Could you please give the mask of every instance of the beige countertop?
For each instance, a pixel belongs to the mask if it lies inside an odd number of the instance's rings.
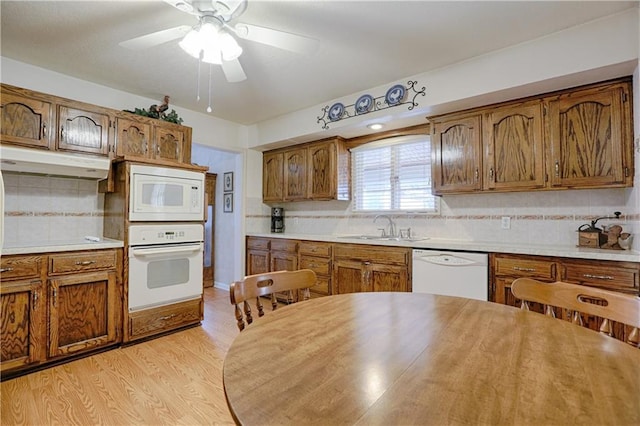
[[[26,254],[72,251],[81,250],[90,250],[114,248],[120,248],[124,246],[124,241],[105,238],[100,238],[100,241],[91,241],[83,239],[49,241],[39,242],[31,242],[5,243],[2,248],[1,255]]]
[[[284,233],[249,233],[247,236],[292,239],[332,242],[337,243],[351,243],[388,246],[410,247],[420,249],[449,250],[480,252],[507,253],[587,259],[640,262],[640,252],[627,250],[611,250],[586,248],[573,245],[559,246],[493,242],[455,240],[435,238],[419,239],[411,241],[403,240],[381,240],[361,239],[356,236],[350,237],[343,235],[328,235]]]

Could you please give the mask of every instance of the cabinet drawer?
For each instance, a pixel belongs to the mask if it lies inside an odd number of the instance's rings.
[[[299,253],[302,255],[321,256],[330,257],[331,255],[332,244],[330,243],[319,242],[311,241],[300,241]]]
[[[330,275],[331,271],[331,260],[327,258],[310,257],[306,256],[301,256],[299,266],[300,269],[309,269],[313,271],[318,275]]]
[[[202,303],[201,299],[193,300],[131,313],[129,316],[129,325],[131,340],[148,336],[161,332],[170,330],[197,323],[201,321]]]
[[[556,266],[555,262],[540,260],[520,259],[516,259],[496,257],[495,262],[495,273],[498,275],[505,275],[517,277],[527,277],[538,278],[548,280],[554,280],[555,276]]]
[[[3,257],[0,261],[0,280],[5,281],[17,279],[34,278],[40,278],[40,274],[43,258],[40,256],[20,256],[18,257]]]
[[[247,239],[247,249],[267,250],[268,252],[269,248],[269,241],[271,240],[264,238],[256,238],[252,237]]]
[[[366,261],[384,264],[408,264],[408,260],[410,256],[410,249],[376,246],[349,244],[336,244],[333,249],[335,258],[351,259],[361,261]]]
[[[280,251],[292,253],[296,253],[297,251],[299,241],[294,240],[271,239],[271,251]]]
[[[562,280],[567,282],[609,289],[638,292],[638,273],[637,269],[626,268],[622,267],[608,267],[600,265],[566,264],[563,267],[563,275]]]
[[[49,274],[61,274],[82,271],[99,270],[115,268],[116,264],[116,250],[109,250],[107,251],[93,251],[87,252],[52,255],[49,258]]]

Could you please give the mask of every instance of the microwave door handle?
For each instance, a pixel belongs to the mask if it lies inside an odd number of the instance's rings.
[[[183,247],[154,248],[136,249],[137,248],[132,249],[132,255],[142,257],[148,256],[172,254],[177,253],[188,253],[200,251],[202,248],[201,243],[196,245],[191,245]]]

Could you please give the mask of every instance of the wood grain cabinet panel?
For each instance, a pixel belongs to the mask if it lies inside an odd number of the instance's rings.
[[[284,152],[284,201],[293,201],[302,200],[307,198],[307,148],[302,148]]]
[[[551,170],[551,185],[563,187],[581,187],[624,186],[631,178],[628,148],[631,144],[630,125],[630,107],[631,97],[628,85],[615,84],[615,85],[564,94],[548,101],[549,105],[549,134]]]
[[[55,134],[55,130],[52,131],[52,103],[47,101],[11,93],[7,93],[3,85],[3,92],[0,101],[1,114],[0,125],[0,142],[22,145],[29,147],[42,148],[49,149],[52,138],[52,134]]]
[[[58,136],[56,140],[56,149],[60,150],[96,154],[107,155],[111,146],[109,145],[111,118],[107,113],[82,109],[77,107],[58,105]]]
[[[434,161],[432,165],[433,189],[435,194],[478,191],[482,189],[481,172],[482,168],[481,117],[478,113],[472,115],[447,118],[441,121],[436,119],[433,123],[432,138],[432,150]]]
[[[187,151],[185,132],[185,130],[171,127],[166,125],[155,125],[153,131],[153,145],[155,149],[153,153],[152,158],[179,163],[190,161],[190,160],[185,161],[185,154]]]
[[[277,152],[273,153],[263,153],[263,201],[266,202],[283,200],[284,178],[284,154],[281,152]]]
[[[494,108],[484,114],[483,128],[484,132],[483,142],[485,155],[484,162],[483,188],[491,190],[500,189],[514,190],[535,189],[544,187],[545,183],[544,166],[544,133],[542,107],[542,102],[537,100],[520,104]]]
[[[122,156],[128,155],[133,159],[144,159],[149,158],[151,149],[151,124],[145,123],[118,117],[116,121],[117,134],[116,139],[117,155]]]

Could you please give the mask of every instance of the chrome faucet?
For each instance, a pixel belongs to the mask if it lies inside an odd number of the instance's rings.
[[[383,218],[387,219],[389,223],[388,228],[389,230],[387,235],[385,235],[385,231],[383,229],[383,237],[395,237],[395,224],[391,217],[385,214],[378,214],[380,215],[376,215],[374,219],[375,224],[378,218]]]

